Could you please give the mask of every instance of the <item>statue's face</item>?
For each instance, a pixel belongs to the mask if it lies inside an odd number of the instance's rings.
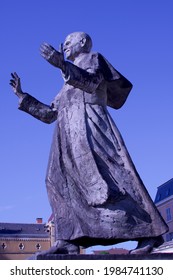
[[[74,61],[77,56],[82,52],[82,45],[83,47],[82,39],[80,35],[81,34],[75,33],[71,33],[73,34],[68,35],[64,42],[63,49],[67,59],[73,61]]]

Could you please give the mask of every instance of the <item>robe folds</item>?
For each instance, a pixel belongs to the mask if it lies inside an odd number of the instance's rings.
[[[27,93],[20,101],[19,109],[25,111],[43,122],[50,123],[56,121],[47,170],[46,183],[49,200],[53,211],[57,240],[61,239],[75,242],[79,245],[85,246],[114,244],[125,240],[138,240],[143,237],[153,237],[161,235],[167,231],[167,226],[152,201],[130,157],[121,135],[107,109],[107,105],[117,109],[123,105],[132,87],[131,83],[110,65],[108,61],[101,55],[97,53],[80,54],[73,64],[66,61],[66,70],[63,76],[65,83],[61,90],[49,106],[42,103]]]

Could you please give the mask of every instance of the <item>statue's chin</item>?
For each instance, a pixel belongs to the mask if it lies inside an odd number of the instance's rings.
[[[71,56],[66,56],[66,59],[70,61],[71,61],[73,60],[69,57]]]

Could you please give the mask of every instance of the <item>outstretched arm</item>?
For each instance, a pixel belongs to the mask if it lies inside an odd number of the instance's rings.
[[[62,43],[60,46],[60,51],[55,50],[52,46],[46,43],[43,43],[40,48],[40,52],[42,57],[46,60],[52,65],[60,69],[64,72],[65,70],[65,64],[63,50]]]
[[[63,72],[63,77],[66,83],[73,86],[74,88],[78,88],[91,94],[95,92],[103,80],[104,79],[102,74],[100,70],[96,67],[92,68],[87,68],[89,69],[85,70],[69,62],[66,62],[66,69],[64,73]]]
[[[103,76],[99,68],[99,65],[93,65],[92,69],[85,70],[69,62],[64,60],[63,52],[62,47],[60,52],[56,50],[50,45],[46,43],[43,43],[40,49],[42,57],[46,60],[52,65],[56,67],[61,69],[63,73],[63,77],[66,83],[67,83],[75,87],[83,90],[89,93],[94,93],[97,88],[103,80]],[[93,58],[92,64],[93,63],[98,62],[98,58]]]
[[[27,93],[25,93],[22,91],[20,79],[20,78],[15,71],[14,73],[11,74],[12,78],[10,81],[10,85],[11,85],[14,92],[19,98],[19,109],[28,113],[34,117],[46,123],[51,123],[56,120],[57,116],[57,110],[51,106],[46,105],[42,103]]]

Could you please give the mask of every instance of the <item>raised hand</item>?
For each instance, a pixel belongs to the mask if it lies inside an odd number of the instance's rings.
[[[63,72],[65,69],[65,65],[63,53],[56,50],[50,45],[46,43],[43,43],[40,48],[40,51],[43,58],[47,60],[50,64],[61,69]]]
[[[22,98],[24,94],[21,88],[21,85],[20,78],[17,74],[16,72],[12,73],[11,72],[12,79],[10,81],[10,85],[11,85],[14,92],[20,99],[21,96]]]

